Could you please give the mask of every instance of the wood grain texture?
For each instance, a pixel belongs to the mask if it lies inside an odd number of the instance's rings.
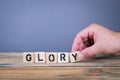
[[[8,80],[30,80],[28,79],[33,80],[31,79],[36,80],[48,80],[46,79],[53,80],[102,80],[106,79],[113,80],[119,80],[120,78],[120,68],[116,67],[90,67],[91,68],[85,67],[0,67],[0,79],[3,80],[1,79]]]
[[[74,63],[54,64],[39,64],[33,63],[35,64],[27,63],[29,64],[23,63],[22,57],[23,57],[21,53],[0,53],[0,80],[120,80],[120,56],[113,57],[111,56],[104,57],[100,59],[96,59],[84,61],[79,61],[81,62]]]

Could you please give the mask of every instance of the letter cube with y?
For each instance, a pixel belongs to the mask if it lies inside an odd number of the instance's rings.
[[[69,63],[69,53],[65,52],[59,52],[58,55],[58,63]]]
[[[35,60],[34,56],[34,53],[32,52],[24,52],[23,55],[23,62],[28,63],[34,63],[34,58]]]
[[[58,60],[57,56],[58,57],[56,52],[47,52],[46,55],[46,62],[49,63],[57,63],[57,58]]]
[[[77,52],[73,52],[69,53],[70,57],[70,62],[74,62],[79,61],[78,59],[78,55],[79,51],[75,51]]]
[[[46,53],[45,55],[45,52],[35,52],[35,63],[45,63],[46,62],[45,57]]]

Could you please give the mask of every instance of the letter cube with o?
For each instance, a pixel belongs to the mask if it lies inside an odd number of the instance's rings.
[[[57,53],[53,52],[47,52],[46,55],[46,62],[49,63],[57,63],[57,59],[58,59]]]

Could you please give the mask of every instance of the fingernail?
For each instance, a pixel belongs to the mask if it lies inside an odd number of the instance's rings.
[[[79,60],[84,60],[84,55],[85,54],[81,53],[79,55]]]
[[[96,55],[93,55],[92,58],[96,58]]]

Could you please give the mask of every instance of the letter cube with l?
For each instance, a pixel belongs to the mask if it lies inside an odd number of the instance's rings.
[[[45,52],[35,52],[35,63],[45,63],[46,62],[45,55],[46,55]]]

